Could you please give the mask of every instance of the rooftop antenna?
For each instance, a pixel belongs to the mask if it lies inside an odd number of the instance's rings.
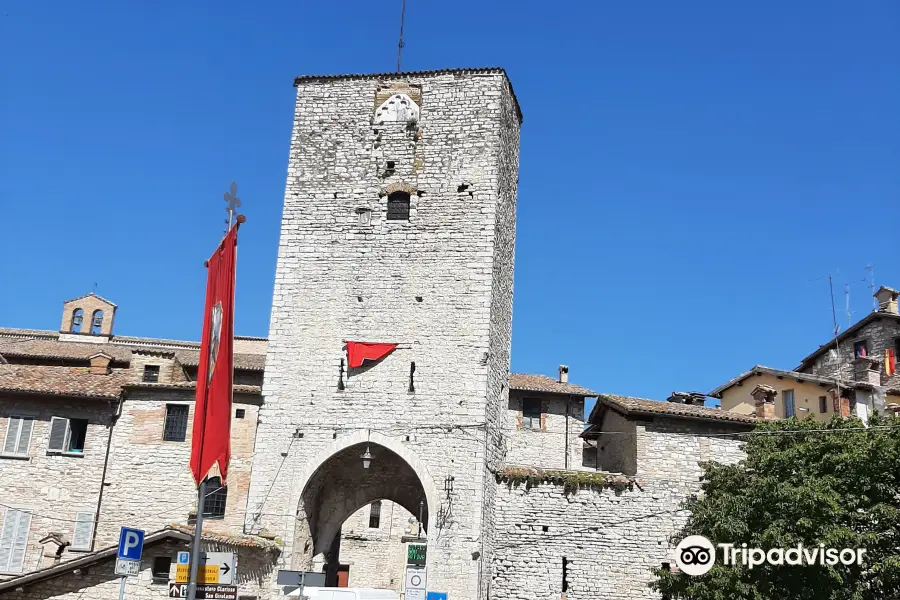
[[[873,265],[870,264],[865,267],[866,272],[868,270],[868,280],[871,294],[872,294],[873,308],[874,312],[879,310],[878,302],[874,295],[875,293],[874,268]]]
[[[840,365],[839,329],[836,317],[833,286],[833,278],[829,273],[829,287],[830,291],[833,320],[833,327],[835,347],[834,348],[834,354],[838,367],[836,371],[837,394],[838,402],[840,402],[840,397],[842,386],[842,375]]]
[[[845,301],[845,309],[848,320],[848,327],[852,326],[852,312],[850,308],[850,287],[849,283],[844,283]]]
[[[228,216],[225,220],[225,236],[233,225],[234,219],[237,209],[241,207],[241,201],[237,194],[237,185],[235,181],[232,181],[230,185],[229,191],[224,194],[224,200],[229,204],[226,208],[226,212]]]
[[[96,296],[97,289],[98,287],[98,283],[96,282],[94,282],[93,287],[93,292]]]
[[[403,37],[405,14],[406,4],[406,0],[402,0],[401,16],[400,31],[398,47],[398,53],[397,72],[400,73],[401,71],[401,66],[402,50],[404,46]]]

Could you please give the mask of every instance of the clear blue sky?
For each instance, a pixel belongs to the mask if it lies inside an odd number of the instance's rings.
[[[569,364],[573,381],[607,392],[664,399],[673,390],[707,390],[756,363],[790,369],[831,334],[827,273],[835,274],[843,324],[843,283],[850,282],[854,321],[871,308],[864,267],[874,264],[876,283],[900,287],[900,5],[895,0],[776,2],[514,2],[408,0],[406,70],[498,65],[507,68],[523,109],[514,313],[513,370],[554,374],[558,363]],[[203,300],[204,262],[222,232],[223,192],[237,179],[249,223],[241,231],[236,317],[238,334],[266,336],[294,100],[293,75],[394,70],[400,2],[91,2],[6,0],[0,10],[0,326],[58,329],[62,301],[93,289],[118,303],[117,333],[198,339]]]

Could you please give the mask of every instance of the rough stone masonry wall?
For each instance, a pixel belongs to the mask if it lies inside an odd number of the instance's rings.
[[[0,396],[0,445],[6,438],[10,416],[29,416],[35,418],[27,457],[0,455],[0,503],[20,509],[29,509],[33,514],[28,539],[23,573],[43,567],[42,546],[37,541],[51,532],[59,532],[71,540],[77,512],[96,512],[103,468],[109,436],[109,422],[114,411],[106,400],[69,400],[36,396]],[[88,419],[84,451],[78,454],[48,454],[51,417]],[[65,560],[80,556],[79,552],[67,551],[63,554]],[[0,529],[7,509],[0,505]],[[0,572],[0,580],[9,578]]]
[[[582,465],[582,444],[579,436],[584,430],[584,398],[561,395],[515,391],[510,393],[505,428],[507,448],[506,463],[554,469],[579,469]],[[524,398],[532,398],[540,400],[542,408],[541,428],[529,428],[522,425],[522,402]]]
[[[498,483],[496,515],[498,541],[495,550],[491,597],[498,600],[558,600],[562,591],[562,561],[568,559],[566,600],[626,600],[660,598],[646,586],[653,578],[650,570],[672,560],[669,537],[684,525],[687,516],[677,511],[683,500],[699,489],[697,461],[706,447],[725,463],[742,458],[738,442],[703,436],[704,426],[662,424],[640,425],[637,440],[639,454],[637,486],[629,491],[583,489],[568,496],[560,485],[544,484],[531,489]],[[652,453],[676,452],[678,458],[653,461]],[[630,439],[635,444],[634,436],[617,436]]]
[[[414,516],[397,503],[383,500],[381,508],[380,528],[369,528],[370,506],[365,506],[352,515],[344,524],[341,534],[340,555],[341,563],[349,566],[349,587],[359,587],[393,589],[400,592],[403,588],[406,560],[406,544],[401,541],[404,535],[416,536],[418,530]]]
[[[194,410],[194,390],[141,389],[131,392],[125,400],[122,414],[114,429],[112,452],[98,528],[98,548],[115,543],[122,525],[138,527],[152,531],[174,523],[186,523],[189,515],[195,513],[197,494],[189,468]],[[258,397],[235,393],[233,410],[244,409],[244,419],[232,418],[231,450],[232,454],[229,471],[225,519],[208,519],[204,521],[204,531],[223,533],[241,533],[244,520],[258,410]],[[189,407],[187,434],[184,442],[164,441],[163,436],[167,404],[185,405]]]
[[[888,316],[873,321],[862,328],[852,336],[840,342],[839,347],[839,357],[831,357],[827,350],[816,359],[812,366],[804,371],[809,373],[826,377],[837,377],[839,372],[841,378],[845,381],[850,381],[854,379],[854,343],[863,340],[868,340],[869,355],[882,363],[881,374],[881,385],[888,387],[900,387],[900,372],[891,377],[887,377],[883,371],[884,354],[886,349],[895,349],[895,339],[900,338],[900,319]]]
[[[299,82],[276,277],[260,423],[250,494],[248,528],[267,529],[286,540],[283,567],[291,565],[296,512],[306,481],[298,480],[319,453],[330,452],[354,433],[371,432],[402,447],[418,459],[417,471],[438,505],[429,507],[432,523],[442,525],[429,532],[429,582],[459,598],[477,598],[483,530],[491,503],[485,452],[498,452],[482,431],[498,429],[500,398],[508,369],[509,322],[511,318],[512,233],[496,234],[496,227],[513,228],[513,165],[501,168],[500,157],[511,151],[515,138],[500,138],[504,129],[519,126],[505,116],[510,86],[502,73],[401,76],[397,81],[422,88],[421,116],[415,129],[404,123],[373,124],[375,90],[395,82],[364,77]],[[346,390],[338,390],[344,340],[399,342],[400,346],[383,360],[343,375]],[[403,183],[415,187],[409,221],[386,221],[386,186]],[[495,256],[503,265],[503,284],[494,289]],[[393,175],[384,175],[384,162],[394,155],[399,162]],[[446,476],[454,476],[454,490],[449,498],[441,491]],[[416,362],[414,393],[409,391],[410,362]],[[370,209],[370,222],[363,222],[358,211]]]

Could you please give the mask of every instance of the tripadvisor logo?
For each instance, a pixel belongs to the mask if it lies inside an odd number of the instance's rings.
[[[745,542],[739,546],[731,543],[720,543],[715,545],[704,536],[695,535],[684,538],[675,548],[675,563],[681,571],[692,576],[702,575],[711,570],[716,561],[716,547],[720,550],[722,564],[728,566],[741,564],[749,569],[765,564],[799,566],[811,565],[832,566],[839,564],[861,566],[866,549],[845,549],[827,548],[823,545],[812,547],[805,547],[801,544],[790,548],[776,548],[765,550],[758,548],[749,548]]]

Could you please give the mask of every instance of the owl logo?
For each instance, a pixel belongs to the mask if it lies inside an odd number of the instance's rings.
[[[207,386],[211,381],[215,368],[221,339],[222,317],[223,313],[221,300],[212,308],[210,316],[211,321],[208,368],[207,379]]]

